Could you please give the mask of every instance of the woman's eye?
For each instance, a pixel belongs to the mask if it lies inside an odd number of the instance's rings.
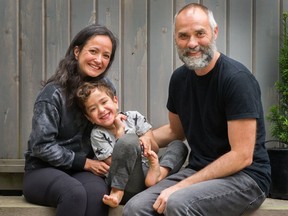
[[[98,52],[95,50],[89,50],[89,52],[93,55],[94,55]]]
[[[105,54],[102,56],[106,59],[110,59],[110,55],[106,54]]]

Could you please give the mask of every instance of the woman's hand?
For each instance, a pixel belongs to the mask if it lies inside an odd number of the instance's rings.
[[[110,166],[106,164],[106,163],[102,161],[89,159],[87,157],[85,164],[84,169],[93,173],[96,175],[102,176],[108,173]]]

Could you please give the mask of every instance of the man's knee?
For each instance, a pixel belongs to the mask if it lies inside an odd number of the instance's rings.
[[[165,211],[167,215],[175,215],[176,212],[178,212],[178,208],[182,209],[181,208],[183,207],[179,207],[183,204],[180,200],[179,197],[174,196],[170,195],[169,199],[167,201],[166,207]]]
[[[137,203],[139,202],[134,202],[133,199],[130,199],[124,206],[122,215],[125,216],[129,216],[135,214],[137,211],[141,206],[140,204],[140,207]]]
[[[168,216],[181,215],[201,215],[198,210],[197,205],[194,204],[198,202],[194,202],[192,199],[188,200],[190,201],[181,199],[181,196],[177,195],[177,191],[175,195],[175,193],[171,195],[167,201],[167,203],[165,211],[166,214],[164,214]]]

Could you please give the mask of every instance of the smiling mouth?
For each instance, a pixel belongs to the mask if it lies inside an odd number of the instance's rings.
[[[185,53],[185,56],[190,57],[201,57],[202,53],[202,52],[199,51],[195,52],[191,52],[189,51]]]
[[[109,112],[105,114],[100,117],[101,120],[105,120],[109,118],[110,114],[110,112]]]
[[[93,65],[89,64],[90,67],[95,70],[100,70],[101,68],[101,66]]]

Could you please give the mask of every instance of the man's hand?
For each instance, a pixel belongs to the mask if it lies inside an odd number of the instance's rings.
[[[167,201],[168,199],[171,194],[178,190],[178,188],[174,186],[170,186],[172,187],[167,188],[160,193],[160,194],[153,205],[154,210],[158,212],[159,214],[163,214],[164,210],[165,212]]]
[[[148,137],[143,136],[141,137],[139,137],[140,142],[143,148],[143,154],[146,158],[147,156],[147,152],[151,151],[151,138],[147,136]]]
[[[157,153],[158,153],[159,149],[158,145],[155,140],[153,134],[151,130],[150,130],[146,132],[143,136],[139,137],[140,142],[143,147],[143,154],[146,158],[148,155],[146,154],[152,150]]]

